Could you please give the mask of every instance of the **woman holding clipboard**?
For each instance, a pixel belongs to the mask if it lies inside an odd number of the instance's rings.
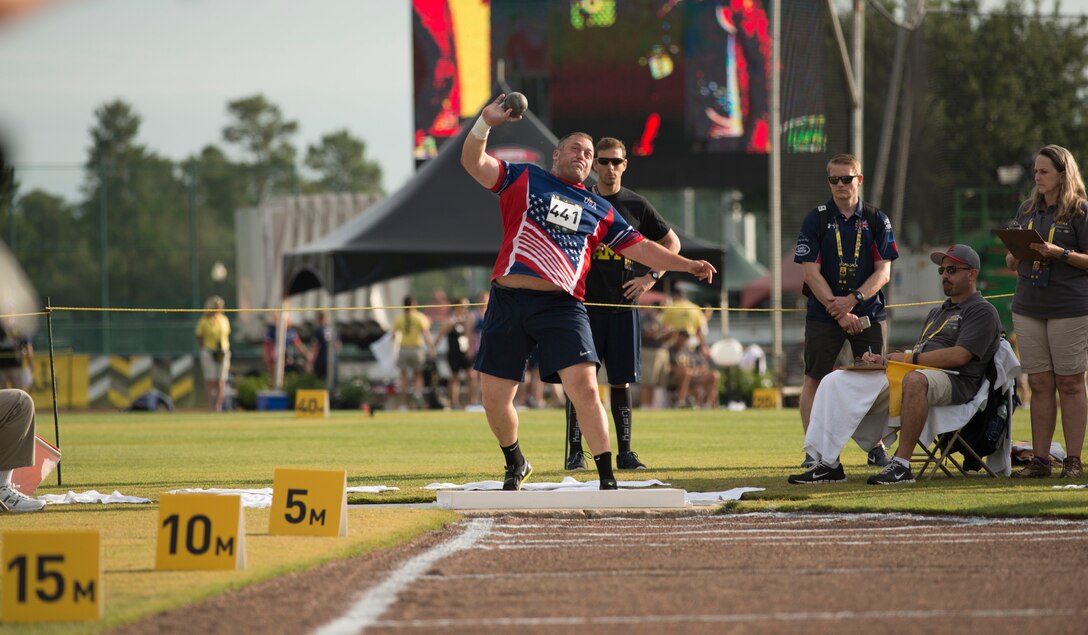
[[[1019,210],[1014,227],[1037,232],[1043,241],[1029,243],[1030,251],[1020,258],[1009,252],[1005,263],[1019,274],[1012,306],[1013,324],[1019,343],[1022,367],[1029,380],[1032,436],[1035,457],[1028,466],[1012,474],[1012,478],[1040,478],[1052,475],[1049,453],[1056,426],[1057,405],[1061,405],[1063,430],[1068,454],[1061,472],[1061,478],[1078,478],[1082,476],[1081,454],[1088,417],[1088,393],[1085,386],[1085,373],[1088,369],[1088,198],[1077,163],[1068,150],[1056,145],[1047,145],[1038,152],[1034,166],[1034,188]]]

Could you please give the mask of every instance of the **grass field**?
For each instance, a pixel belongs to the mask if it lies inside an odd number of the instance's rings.
[[[502,459],[482,414],[457,412],[386,413],[367,418],[358,413],[335,412],[329,421],[296,420],[292,413],[246,413],[215,415],[210,413],[61,413],[63,488],[52,477],[37,493],[95,490],[151,498],[177,488],[270,487],[276,466],[347,470],[349,485],[388,485],[401,491],[349,496],[349,503],[397,503],[434,501],[435,493],[420,488],[431,482],[461,482],[502,478]],[[767,489],[731,507],[736,511],[765,510],[862,512],[883,511],[976,515],[1088,517],[1088,489],[1054,489],[1058,479],[1023,482],[1001,479],[936,477],[932,482],[893,488],[867,486],[864,480],[875,468],[864,467],[865,454],[852,444],[844,453],[848,484],[808,487],[787,485],[785,476],[799,470],[801,435],[797,411],[636,411],[634,448],[651,468],[624,478],[656,478],[689,491],[716,491],[745,486]],[[99,624],[1,628],[3,632],[80,633],[95,631],[257,581],[324,562],[395,545],[447,524],[458,516],[441,510],[350,509],[348,538],[289,538],[267,535],[268,510],[246,510],[248,565],[243,572],[155,572],[154,563],[157,506],[127,505],[108,508],[82,505],[66,507],[51,506],[39,514],[0,516],[0,528],[100,528],[105,547],[106,618]],[[558,480],[569,473],[561,471],[564,427],[561,410],[522,412],[521,444],[534,467],[533,481]],[[1029,439],[1026,410],[1016,416],[1014,438]],[[39,434],[52,440],[52,417],[39,416]],[[575,474],[584,480],[596,478],[592,471]]]

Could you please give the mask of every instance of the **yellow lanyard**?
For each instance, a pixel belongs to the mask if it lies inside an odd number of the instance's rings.
[[[1055,232],[1056,223],[1052,223],[1049,232],[1047,242],[1053,243]],[[1034,214],[1032,218],[1029,222],[1027,229],[1032,229],[1034,220]]]
[[[1056,222],[1052,222],[1049,231],[1047,242],[1053,243],[1054,241]],[[1033,267],[1037,270],[1044,266],[1049,266],[1051,263],[1037,260],[1033,261]],[[1032,229],[1035,217],[1034,213],[1032,218],[1029,222],[1027,228]]]
[[[914,348],[912,358],[918,354],[924,346],[930,340],[942,331],[945,326],[957,316],[951,316],[946,319],[934,333],[927,335],[929,329],[933,326],[934,322],[927,323]]]
[[[854,265],[858,265],[860,250],[862,229],[860,219],[856,219],[856,211],[855,213],[855,224],[857,228],[857,232],[854,251]],[[841,235],[839,225],[836,218],[835,225],[835,232],[837,251],[838,256],[840,261],[840,265],[845,264],[842,246]]]

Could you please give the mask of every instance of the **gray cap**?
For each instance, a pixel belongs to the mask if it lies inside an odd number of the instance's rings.
[[[977,252],[969,246],[964,244],[954,244],[945,251],[936,251],[931,253],[931,261],[938,265],[943,265],[943,258],[950,258],[964,264],[973,269],[980,269],[980,258]]]

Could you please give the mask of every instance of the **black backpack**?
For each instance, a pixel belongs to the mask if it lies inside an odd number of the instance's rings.
[[[827,206],[820,206],[824,209],[818,210],[817,250],[822,250],[823,240],[826,234],[828,225],[832,217],[833,212],[831,208]],[[862,201],[862,213],[871,231],[875,234],[875,229],[878,225],[877,208],[870,204]],[[802,288],[802,294],[806,297],[811,297],[811,290],[807,283],[803,283]]]
[[[964,458],[963,465],[965,470],[978,471],[982,469],[981,463],[964,450],[967,446],[981,458],[991,455],[999,448],[1007,435],[1013,414],[1021,402],[1016,390],[1016,381],[1006,391],[996,384],[997,375],[996,364],[992,359],[986,370],[986,377],[990,382],[990,388],[986,406],[977,412],[960,431],[960,436],[952,451],[962,454]],[[942,445],[950,433],[946,433],[941,436]]]

